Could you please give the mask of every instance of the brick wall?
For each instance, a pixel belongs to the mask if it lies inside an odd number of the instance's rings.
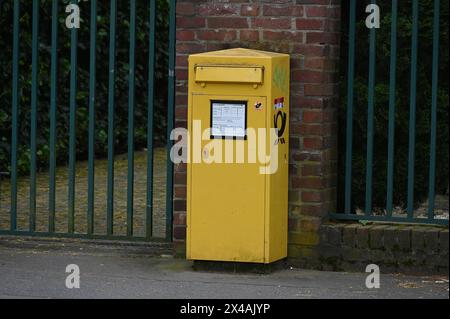
[[[296,255],[319,243],[319,230],[322,220],[335,205],[337,134],[336,114],[337,74],[337,67],[339,55],[340,0],[298,0],[248,1],[233,0],[225,1],[193,1],[177,1],[176,88],[176,126],[186,127],[187,107],[187,55],[195,53],[237,47],[242,47],[287,53],[291,54],[291,105],[289,205],[289,255]],[[175,167],[174,186],[174,241],[178,249],[183,251],[186,232],[186,165],[182,164]]]
[[[415,226],[407,225],[364,225],[357,223],[325,223],[319,228],[320,244],[309,251],[305,250],[296,255],[291,257],[290,262],[295,265],[304,268],[311,268],[321,270],[364,272],[367,264],[375,264],[379,266],[382,273],[399,273],[429,275],[434,274],[448,274],[449,266],[449,230],[444,228],[419,225]]]

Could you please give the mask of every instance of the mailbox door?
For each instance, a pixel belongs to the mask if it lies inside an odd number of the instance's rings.
[[[201,163],[192,163],[189,170],[190,190],[190,211],[188,223],[188,251],[190,259],[254,262],[264,262],[265,219],[266,195],[265,197],[266,175],[260,173],[259,168],[263,165],[258,162],[257,146],[253,145],[249,151],[248,144],[253,139],[249,136],[245,138],[216,137],[212,133],[204,135],[199,148],[191,135],[191,162],[195,157],[194,152],[201,152]],[[222,108],[228,101],[233,108],[233,103],[246,103],[246,128],[265,128],[268,123],[266,119],[267,106],[265,97],[192,95],[191,120],[200,120],[202,130],[218,124],[220,117],[216,118],[217,114],[211,114],[221,109],[212,107],[216,100]],[[216,153],[219,148],[221,142],[222,162],[226,161],[225,149],[233,148],[232,163],[205,163],[205,158],[211,160],[211,155]],[[244,149],[244,163],[235,163],[237,159],[236,152],[236,147]],[[248,159],[252,151],[256,157],[256,162],[248,164]]]

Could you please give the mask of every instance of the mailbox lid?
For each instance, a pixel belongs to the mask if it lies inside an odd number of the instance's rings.
[[[224,83],[246,83],[259,84],[263,83],[264,71],[264,66],[234,65],[202,65],[200,64],[195,66],[195,81],[207,83],[207,82]]]
[[[189,56],[196,57],[223,57],[227,59],[234,58],[240,59],[251,58],[269,58],[284,56],[288,56],[287,54],[258,50],[243,48],[231,48],[233,49],[228,49],[192,54]]]

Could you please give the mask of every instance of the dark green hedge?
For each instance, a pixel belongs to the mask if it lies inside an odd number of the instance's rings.
[[[420,0],[417,99],[415,161],[415,202],[417,203],[427,198],[430,138],[431,82],[432,58],[433,0]],[[401,0],[399,4],[398,25],[398,47],[395,128],[394,204],[402,206],[406,203],[407,190],[408,145],[410,76],[412,8],[411,1]],[[375,121],[373,179],[373,195],[374,207],[385,208],[386,203],[388,126],[390,53],[391,1],[377,1],[381,9],[381,28],[377,30]],[[367,113],[369,31],[365,25],[365,7],[369,1],[357,1],[357,13],[355,89],[353,143],[353,164],[352,189],[353,207],[364,207],[365,188]],[[441,0],[440,33],[439,92],[438,102],[437,159],[436,189],[438,193],[445,193],[448,188],[448,164],[449,156],[448,141],[449,137],[448,126],[448,116],[449,102],[448,87],[449,36],[448,31],[449,13],[448,2]],[[345,142],[347,87],[346,83],[348,36],[348,1],[343,1],[342,18],[343,22],[341,66],[341,86],[339,118],[339,190],[338,194],[339,210],[343,210],[345,163]]]
[[[0,78],[0,171],[8,171],[10,166],[12,54],[12,1],[0,1]],[[20,174],[25,174],[29,171],[30,109],[31,87],[31,38],[32,6],[30,0],[22,0],[20,4],[20,99],[18,164]],[[40,1],[39,90],[38,117],[38,170],[47,170],[49,153],[50,64],[51,36],[51,0]],[[127,137],[129,22],[129,1],[118,1],[117,34],[117,46],[115,137],[116,153],[126,152],[127,144]],[[101,157],[106,155],[107,148],[108,64],[109,32],[109,1],[98,1],[97,89],[96,116],[96,156]],[[57,159],[59,164],[67,163],[68,153],[70,50],[70,30],[65,27],[65,7],[68,1],[60,1],[59,9],[58,72]],[[77,124],[77,159],[87,159],[88,123],[89,62],[89,49],[90,1],[80,1],[81,19],[79,32],[78,61]],[[146,142],[148,63],[149,31],[149,10],[147,1],[138,1],[136,60],[136,132],[135,139],[137,148],[143,148]],[[155,121],[155,145],[165,143],[167,81],[168,7],[167,1],[158,1],[157,30],[157,49],[155,83],[156,100]]]

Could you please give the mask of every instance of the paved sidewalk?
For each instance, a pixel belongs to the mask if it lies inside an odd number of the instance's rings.
[[[124,247],[107,247],[99,250],[87,245],[71,245],[61,244],[54,248],[50,245],[31,246],[25,242],[5,245],[0,237],[0,298],[227,298],[377,298],[449,298],[449,288],[448,277],[416,277],[397,275],[381,275],[381,289],[366,289],[365,284],[366,273],[347,273],[325,272],[295,269],[280,270],[268,275],[203,272],[193,271],[191,263],[181,259],[176,259],[166,256],[160,257],[148,256],[130,248],[130,253],[123,253]],[[66,289],[65,284],[66,275],[65,270],[68,264],[76,264],[80,267],[81,283],[80,289]]]

